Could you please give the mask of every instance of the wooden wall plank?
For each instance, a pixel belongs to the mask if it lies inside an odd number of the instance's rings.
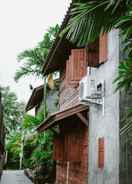
[[[106,33],[102,35],[101,34],[99,41],[99,62],[100,64],[106,62],[108,58],[108,34]]]

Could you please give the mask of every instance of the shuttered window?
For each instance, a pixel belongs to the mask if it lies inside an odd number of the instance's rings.
[[[86,73],[87,62],[86,59],[86,50],[84,49],[74,49],[73,51],[72,49],[72,54],[70,59],[72,60],[70,60],[71,64],[71,81],[79,81]]]
[[[80,162],[81,161],[81,157],[82,149],[83,138],[82,133],[83,133],[80,129],[76,131],[73,131],[69,132],[69,131],[63,136],[57,136],[54,140],[54,146],[53,159],[56,160],[61,161],[65,161]]]
[[[108,36],[106,32],[105,34],[101,35],[99,41],[99,62],[100,64],[106,62],[108,58]]]
[[[98,40],[93,43],[89,44],[88,48],[87,49],[87,56],[88,66],[91,67],[97,67],[101,64],[107,61],[108,57],[108,36],[106,32],[105,34],[101,35]]]
[[[75,162],[79,162],[81,161],[82,145],[82,137],[79,131],[69,134],[68,139],[68,151],[67,160],[70,161]]]
[[[71,54],[68,61],[67,60],[66,67],[66,78],[67,84],[71,85],[73,84],[77,84],[82,78],[86,73],[87,68],[87,64],[86,51],[85,49],[73,49],[71,52]]]
[[[108,57],[108,36],[106,32],[105,34],[101,35],[100,38],[93,43],[89,44],[88,48],[86,49],[73,49],[71,50],[71,54],[66,62],[66,83],[67,85],[71,85],[78,84],[78,83],[82,78],[86,74],[87,66],[93,67],[97,67],[101,64],[107,61]]]

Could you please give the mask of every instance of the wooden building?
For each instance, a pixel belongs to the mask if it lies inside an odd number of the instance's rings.
[[[27,112],[33,109],[35,109],[35,115],[37,115],[37,113],[41,107],[44,103],[44,85],[40,85],[42,86],[39,86],[35,88],[34,88],[28,101],[25,109],[26,111]],[[46,91],[46,95],[45,93],[46,101],[46,106],[48,115],[49,115],[57,110],[58,105],[54,102],[57,101],[58,97],[58,88],[59,82],[60,81],[56,80],[54,85],[55,85],[54,89],[52,91],[48,86],[47,84]]]
[[[26,109],[24,110],[29,111],[34,108],[35,108],[35,114],[36,114],[38,110],[42,103],[43,99],[43,93],[44,89],[42,84],[41,86],[34,88],[30,97],[26,106]]]
[[[89,162],[88,164],[89,146],[89,107],[80,103],[79,98],[79,83],[82,78],[86,75],[87,71],[87,67],[99,67],[107,61],[107,34],[103,35],[95,42],[89,45],[85,48],[79,48],[68,41],[65,36],[63,38],[58,35],[49,54],[46,62],[43,68],[44,75],[47,75],[52,72],[59,71],[60,73],[59,106],[59,111],[49,116],[36,130],[40,133],[48,129],[52,129],[56,132],[56,136],[54,140],[54,152],[53,157],[56,162],[56,184],[84,184],[88,183],[88,170]],[[60,33],[64,27],[66,27],[69,17],[70,9],[69,9],[60,29]],[[103,148],[100,152],[99,165],[100,168],[103,167],[104,161],[103,152]],[[103,145],[103,138],[100,142],[100,146]]]

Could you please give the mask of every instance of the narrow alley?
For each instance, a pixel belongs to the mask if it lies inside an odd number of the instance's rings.
[[[24,171],[20,170],[22,171],[18,170],[20,171],[4,171],[2,176],[0,184],[32,184],[32,182],[24,175]]]

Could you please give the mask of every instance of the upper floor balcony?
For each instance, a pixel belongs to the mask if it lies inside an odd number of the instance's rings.
[[[87,71],[87,67],[98,67],[102,64],[107,60],[107,36],[106,34],[102,36],[100,36],[100,37],[97,41],[92,44],[91,44],[85,48],[73,49],[71,51],[69,57],[65,63],[63,63],[63,65],[60,70],[60,87],[59,92],[60,94],[59,99],[59,103],[60,111],[61,111],[76,105],[79,104],[79,83],[82,78],[86,75]]]

